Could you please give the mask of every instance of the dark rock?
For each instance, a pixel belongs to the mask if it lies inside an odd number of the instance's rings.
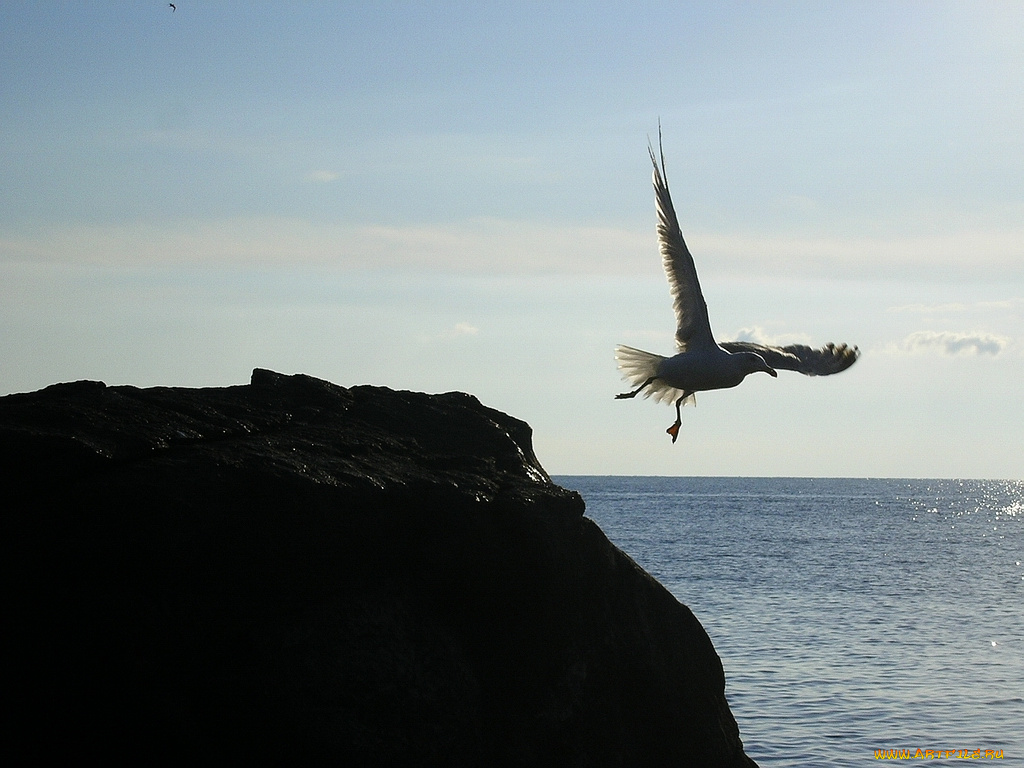
[[[750,766],[724,697],[724,671],[708,637],[691,612],[612,544],[584,514],[582,498],[552,483],[532,452],[530,427],[459,392],[433,396],[366,386],[346,389],[316,379],[255,370],[249,386],[207,389],[110,387],[98,382],[78,382],[0,398],[0,459],[4,468],[2,530],[6,603],[4,697],[16,710],[0,751],[33,762],[69,757],[138,762],[390,766]]]

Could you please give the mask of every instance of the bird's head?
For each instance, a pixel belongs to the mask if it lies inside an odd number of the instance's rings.
[[[763,372],[767,373],[773,377],[777,377],[777,371],[769,366],[761,356],[753,352],[741,352],[742,360],[742,367],[745,375],[750,373],[759,372]]]

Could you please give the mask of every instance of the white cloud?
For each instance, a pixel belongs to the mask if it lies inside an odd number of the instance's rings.
[[[921,348],[938,348],[946,354],[952,355],[969,352],[984,354],[997,355],[1004,350],[1010,342],[1009,338],[987,333],[958,333],[952,332],[918,331],[907,336],[904,340],[904,348],[910,351],[914,351]]]
[[[426,345],[435,345],[439,342],[453,342],[478,336],[480,332],[479,328],[471,324],[464,322],[458,322],[439,330],[420,331],[416,336],[419,343]]]
[[[796,343],[809,344],[809,336],[802,334],[792,334],[776,335],[770,334],[760,326],[739,329],[732,339],[722,339],[743,341],[772,346],[783,346]]]
[[[306,174],[305,179],[308,181],[322,183],[330,183],[341,177],[337,172],[326,170],[317,170]]]

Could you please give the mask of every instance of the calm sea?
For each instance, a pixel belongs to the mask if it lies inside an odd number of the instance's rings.
[[[876,749],[943,752],[1003,750],[999,765],[1024,765],[1024,482],[872,479],[699,478],[561,476],[554,481],[582,493],[589,515],[610,539],[692,609],[709,634],[725,666],[728,700],[739,725],[746,752],[764,768],[788,766],[861,766],[876,762]],[[948,754],[939,764],[960,762]]]

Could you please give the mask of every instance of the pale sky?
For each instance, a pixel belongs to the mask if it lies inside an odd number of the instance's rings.
[[[0,394],[32,390],[60,381],[98,379],[113,385],[223,386],[247,383],[252,367],[308,374],[346,386],[369,384],[431,392],[462,390],[533,425],[536,453],[551,474],[608,474],[1024,478],[1024,2],[959,2],[449,3],[175,2],[5,2],[0,5]],[[671,302],[658,255],[647,143],[661,120],[670,186],[719,338],[858,344],[862,359],[839,377],[752,376],[737,389],[698,394],[674,446],[664,431],[675,418],[671,406],[612,399],[625,390],[612,355],[617,342],[668,355],[674,350]]]

